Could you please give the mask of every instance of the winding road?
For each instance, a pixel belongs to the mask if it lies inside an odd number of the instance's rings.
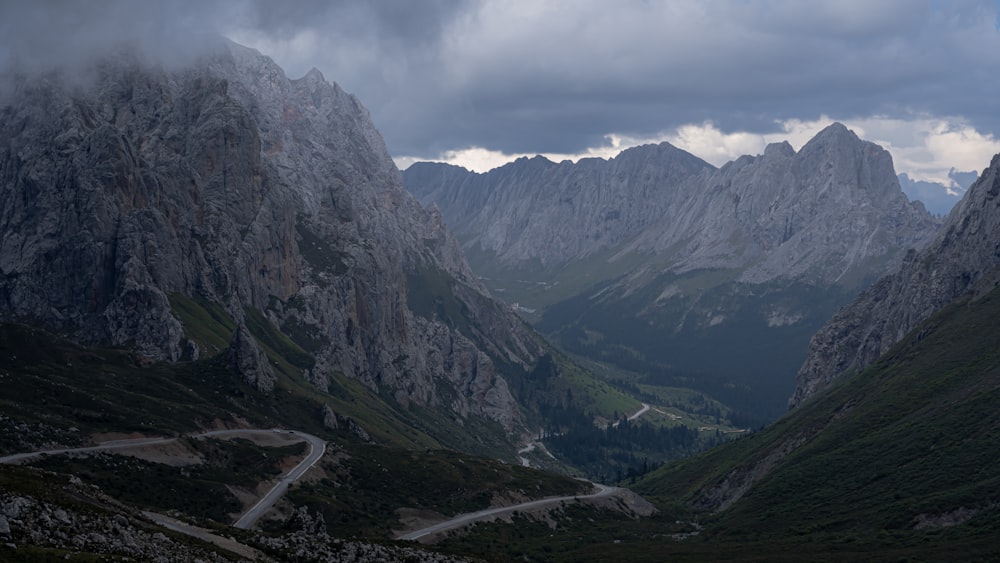
[[[633,421],[637,419],[647,413],[651,409],[650,405],[645,403],[641,403],[642,407],[638,411],[631,415],[627,416],[627,421]],[[616,428],[620,425],[620,420],[613,423],[611,426]]]
[[[302,432],[273,428],[271,429],[238,429],[216,430],[187,435],[192,438],[238,436],[243,435],[278,434],[292,435],[309,443],[310,450],[304,459],[285,475],[252,507],[232,525],[237,528],[248,529],[281,498],[291,483],[298,479],[316,463],[325,454],[326,442],[316,436]],[[163,437],[116,440],[91,446],[76,448],[61,448],[16,454],[0,457],[0,463],[16,463],[47,455],[57,455],[71,453],[83,453],[148,446],[175,442],[179,439]]]
[[[301,438],[309,443],[310,450],[306,457],[295,467],[280,479],[276,485],[250,509],[243,514],[233,525],[235,528],[247,529],[253,526],[261,516],[269,510],[286,491],[289,485],[298,479],[316,463],[324,454],[326,450],[326,442],[315,436],[301,432],[288,430],[284,431],[274,430],[280,432],[285,432]]]
[[[650,405],[645,403],[641,403],[642,407],[641,409],[632,415],[627,418],[628,421],[632,421],[637,419],[646,413],[651,409]]]
[[[398,535],[396,539],[414,541],[424,537],[459,527],[494,516],[524,510],[543,507],[569,501],[573,501],[606,497],[610,496],[620,489],[616,487],[610,487],[602,484],[592,483],[598,490],[594,493],[586,495],[551,497],[522,503],[515,505],[487,509],[470,513],[462,514],[443,522],[438,523],[428,527]]]

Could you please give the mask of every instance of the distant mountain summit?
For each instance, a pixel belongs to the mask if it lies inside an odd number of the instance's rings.
[[[535,261],[544,266],[557,266],[626,242],[664,217],[670,208],[686,197],[673,188],[693,176],[713,168],[710,164],[667,143],[631,148],[609,161],[595,158],[572,162],[554,163],[540,156],[524,158],[484,174],[476,174],[452,165],[417,162],[404,172],[404,180],[408,189],[424,203],[438,206],[453,232],[457,232],[465,247],[494,254],[501,262],[512,267]]]
[[[652,473],[635,488],[650,499],[706,515],[700,535],[720,551],[738,544],[739,557],[753,559],[758,545],[765,551],[794,543],[800,551],[815,550],[815,555],[796,554],[799,559],[820,560],[825,558],[886,560],[937,553],[940,559],[989,560],[998,558],[995,538],[1000,525],[999,479],[993,469],[1000,461],[1000,450],[995,448],[1000,394],[1000,203],[1000,155],[996,156],[924,250],[910,250],[899,265],[840,311],[813,339],[791,403],[794,408],[778,421],[747,437]]]
[[[572,351],[650,374],[658,382],[699,387],[773,417],[789,395],[809,337],[841,305],[899,261],[906,249],[923,245],[938,225],[920,203],[910,203],[900,189],[889,153],[837,123],[825,129],[796,153],[786,142],[768,146],[763,155],[741,157],[718,169],[668,144],[628,149],[612,160],[588,159],[575,164],[523,159],[481,175],[441,164],[416,164],[403,173],[406,187],[426,204],[437,205],[463,245],[474,269],[498,295],[536,312],[536,325]]]
[[[1000,202],[1000,155],[997,155],[951,212],[939,233],[923,251],[910,251],[897,269],[866,290],[825,325],[811,341],[807,358],[798,373],[796,390],[789,404],[793,407],[829,385],[836,377],[866,368],[913,329],[937,311],[968,292],[987,292],[1000,283],[1000,214],[995,211]]]

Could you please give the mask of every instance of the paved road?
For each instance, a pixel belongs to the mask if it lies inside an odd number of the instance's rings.
[[[142,438],[140,439],[132,439],[118,440],[106,442],[94,446],[75,448],[67,448],[44,450],[33,452],[21,453],[0,457],[0,463],[14,463],[32,459],[46,455],[56,455],[68,453],[82,453],[126,448],[174,442],[178,438]]]
[[[280,499],[291,483],[298,479],[325,454],[326,442],[313,435],[302,432],[276,429],[239,429],[217,430],[188,435],[193,438],[234,436],[260,434],[289,434],[308,442],[311,449],[306,457],[295,467],[280,479],[272,489],[234,523],[235,527],[245,529],[249,528]],[[106,442],[93,446],[77,448],[63,448],[16,454],[0,457],[0,463],[16,463],[47,455],[56,455],[70,453],[82,453],[147,446],[175,442],[178,438],[153,438],[125,439]]]
[[[396,539],[407,540],[417,540],[423,537],[459,527],[493,516],[523,510],[542,507],[557,504],[562,502],[605,497],[609,496],[616,492],[619,488],[593,483],[598,491],[588,495],[582,495],[545,498],[510,506],[487,509],[476,512],[464,514],[443,522],[418,530],[399,535]]]
[[[309,469],[324,455],[326,448],[326,442],[316,436],[296,431],[284,431],[274,430],[278,432],[286,432],[306,440],[310,446],[310,452],[300,463],[279,480],[275,486],[250,509],[241,516],[234,524],[235,528],[247,529],[253,526],[261,516],[269,510],[285,492],[290,484],[299,478]]]
[[[216,545],[251,561],[265,560],[263,554],[256,549],[228,538],[217,535],[210,530],[192,525],[161,514],[142,510],[142,514],[152,521],[171,530],[185,534]]]
[[[646,413],[651,409],[650,405],[646,404],[647,403],[642,403],[642,408],[638,411],[632,415],[627,418],[630,422],[640,417]]]
[[[627,417],[627,421],[633,421],[645,414],[651,409],[650,405],[645,403],[641,403],[642,407],[635,413]],[[612,426],[616,428],[620,425],[620,420],[613,423]]]

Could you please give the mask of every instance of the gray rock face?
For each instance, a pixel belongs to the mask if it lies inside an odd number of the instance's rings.
[[[427,205],[436,205],[467,247],[474,246],[496,253],[500,260],[511,265],[537,260],[543,265],[561,264],[628,241],[644,229],[660,222],[676,206],[689,197],[687,178],[712,169],[709,164],[668,144],[631,148],[612,160],[584,159],[575,164],[567,161],[557,164],[539,156],[531,159],[524,158],[485,174],[475,174],[454,166],[429,163],[416,163],[404,172],[404,180],[408,189]]]
[[[865,368],[921,323],[943,307],[971,291],[992,289],[998,280],[997,270],[1000,263],[1000,157],[998,154],[948,216],[944,225],[932,242],[922,251],[909,253],[897,270],[881,279],[840,311],[812,339],[806,361],[798,372],[796,390],[789,402],[791,408],[827,386],[838,376]]]
[[[759,157],[744,156],[718,169],[667,144],[629,149],[610,161],[595,159],[555,164],[541,158],[523,159],[481,175],[443,164],[417,163],[404,172],[404,183],[423,203],[436,205],[493,288],[539,312],[537,326],[571,351],[658,376],[663,384],[700,388],[735,406],[737,389],[747,389],[741,409],[757,409],[761,416],[776,416],[784,407],[811,335],[841,306],[900,261],[907,249],[927,244],[940,222],[902,193],[888,151],[860,139],[841,124],[833,124],[796,152],[786,143],[771,144]],[[544,290],[523,289],[522,279],[547,285]]]
[[[814,285],[857,287],[862,280],[870,279],[887,262],[893,261],[906,249],[922,243],[937,225],[920,204],[911,204],[899,188],[889,153],[872,143],[862,141],[842,125],[835,124],[822,131],[795,155],[788,145],[768,147],[764,155],[751,160],[744,157],[722,168],[708,184],[719,190],[699,205],[688,225],[700,235],[682,267],[690,269],[715,266],[744,268],[739,280],[749,283],[761,283],[777,279],[803,280]],[[694,224],[698,216],[705,218],[701,225]],[[684,236],[679,232],[668,241]]]
[[[193,67],[167,70],[145,66],[125,54],[101,62],[88,83],[66,83],[58,77],[12,77],[15,92],[0,109],[0,319],[34,321],[85,342],[129,347],[150,361],[175,361],[207,353],[190,340],[171,311],[170,295],[201,296],[221,304],[241,326],[249,307],[261,312],[274,327],[296,326],[311,341],[316,364],[305,376],[322,389],[333,369],[393,394],[401,402],[450,408],[460,415],[490,416],[511,430],[519,420],[518,408],[487,354],[498,354],[511,363],[529,365],[540,350],[534,336],[513,316],[487,298],[437,213],[425,210],[402,188],[400,176],[362,104],[314,71],[299,80],[288,80],[279,66],[255,51],[221,40],[217,50]],[[429,312],[413,312],[429,290],[423,285],[430,271],[438,276],[437,291],[462,304],[470,317],[463,332]],[[233,341],[232,360],[259,389],[270,388],[272,377],[250,337],[239,330]]]
[[[862,141],[841,124],[833,124],[807,143],[797,155],[788,143],[771,144],[760,157],[744,156],[718,169],[668,144],[633,148],[608,161],[592,159],[554,164],[541,157],[520,160],[482,175],[452,166],[417,162],[403,173],[406,185],[423,203],[437,205],[465,246],[493,252],[503,261],[515,266],[537,260],[544,266],[579,260],[607,248],[617,248],[619,253],[651,253],[668,264],[664,271],[683,273],[701,269],[741,269],[740,281],[757,284],[776,279],[804,279],[822,285],[853,285],[872,274],[872,262],[885,262],[911,246],[920,244],[937,225],[920,204],[911,204],[899,188],[889,153],[874,144]]]
[[[260,348],[249,331],[244,325],[240,325],[236,330],[227,351],[228,359],[231,366],[243,375],[245,381],[260,391],[269,392],[273,390],[275,378],[274,373],[270,366],[267,356]]]

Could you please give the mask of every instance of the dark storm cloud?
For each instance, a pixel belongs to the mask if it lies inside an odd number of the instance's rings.
[[[269,2],[258,5],[256,28],[235,34],[269,52],[295,76],[315,66],[366,102],[395,154],[432,156],[443,150],[477,146],[508,152],[574,152],[600,142],[605,133],[649,135],[683,124],[712,120],[724,130],[775,131],[775,120],[910,114],[965,115],[986,133],[999,130],[987,92],[995,90],[1000,51],[995,2],[936,2],[913,0],[802,2],[794,1],[708,2],[484,1],[475,2],[299,3],[290,11]]]
[[[833,3],[825,10],[812,3],[698,3],[670,10],[659,4],[622,4],[621,13],[612,14],[601,6],[577,5],[575,17],[556,9],[526,18],[507,16],[501,8],[491,11],[465,34],[455,57],[466,60],[464,84],[453,92],[450,120],[469,124],[468,131],[490,131],[489,147],[507,151],[576,151],[594,136],[613,131],[643,135],[711,117],[724,129],[774,130],[774,119],[814,118],[823,113],[840,116],[926,112],[942,115],[981,113],[992,104],[982,96],[963,97],[954,95],[978,71],[995,68],[1000,51],[991,4],[947,4],[949,11],[939,11],[932,3],[906,2]],[[477,144],[477,140],[455,134],[450,126],[433,137],[453,146]],[[417,149],[416,138],[401,134],[403,152]],[[435,130],[435,116],[428,116],[422,127]],[[552,138],[554,129],[568,133],[560,141]],[[997,85],[995,76],[982,76],[988,85]]]
[[[190,0],[167,2],[146,2],[135,0],[4,0],[0,5],[0,69],[15,68],[26,72],[58,69],[69,70],[83,66],[93,58],[125,45],[138,48],[141,53],[163,63],[183,63],[198,53],[221,27],[241,20],[240,14],[247,6],[236,3],[207,3]]]
[[[291,2],[278,2],[262,0],[253,4],[254,22],[259,29],[267,33],[293,35],[303,29],[313,27],[328,33],[335,32],[339,35],[398,44],[408,49],[435,42],[441,35],[442,23],[461,11],[462,7],[469,3],[464,0],[426,0],[417,2],[410,0],[385,0],[369,2],[316,0]]]
[[[186,34],[216,31],[270,55],[294,78],[314,67],[359,97],[371,111],[393,154],[432,157],[443,151],[475,146],[508,152],[574,152],[600,143],[607,133],[645,137],[683,125],[711,120],[723,131],[775,132],[777,120],[885,116],[962,116],[983,133],[1000,133],[993,95],[999,85],[1000,39],[996,1],[866,0],[657,1],[537,0],[318,1],[156,2],[105,0],[69,2],[0,2],[0,60],[38,66],[75,61],[124,37],[161,56],[181,57],[199,43],[178,39]]]

